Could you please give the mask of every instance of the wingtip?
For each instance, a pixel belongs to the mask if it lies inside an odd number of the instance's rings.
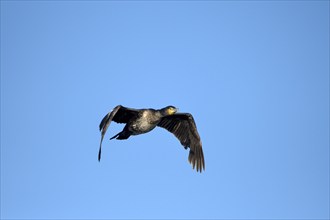
[[[98,160],[100,163],[101,155],[101,144],[100,147],[98,155]]]
[[[192,165],[192,169],[196,169],[196,171],[202,173],[202,171],[205,171],[205,165],[204,156],[202,151],[201,150],[200,155],[198,158],[197,156],[194,152],[190,150],[188,158],[189,163]]]

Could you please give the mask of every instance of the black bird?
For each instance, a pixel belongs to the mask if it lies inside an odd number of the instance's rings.
[[[137,135],[149,132],[157,126],[164,128],[175,135],[179,140],[185,149],[190,148],[188,160],[197,171],[202,172],[202,169],[205,170],[205,164],[201,141],[192,115],[188,113],[176,113],[178,109],[171,105],[158,110],[152,109],[136,109],[128,108],[118,105],[103,118],[99,126],[101,133],[101,138],[98,158],[99,162],[101,158],[101,148],[103,139],[108,127],[112,121],[119,123],[126,123],[126,124],[123,130],[111,138],[110,140],[115,138],[120,140],[127,139],[132,135]]]

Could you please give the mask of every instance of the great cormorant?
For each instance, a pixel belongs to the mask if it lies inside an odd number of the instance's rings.
[[[176,113],[178,109],[171,105],[158,110],[152,109],[136,109],[128,108],[118,105],[103,118],[99,126],[101,133],[101,138],[98,159],[100,162],[101,154],[101,148],[103,139],[108,127],[112,121],[119,123],[126,123],[126,124],[123,130],[111,138],[110,140],[115,138],[120,140],[127,139],[132,135],[137,135],[149,132],[157,126],[164,128],[175,135],[179,140],[185,149],[190,148],[188,160],[197,171],[202,172],[202,169],[205,170],[205,164],[201,141],[192,115],[188,113]]]

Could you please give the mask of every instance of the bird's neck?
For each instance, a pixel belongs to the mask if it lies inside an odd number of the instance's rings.
[[[163,108],[161,109],[160,109],[157,111],[156,112],[157,115],[163,117],[168,115],[166,109],[167,108]]]

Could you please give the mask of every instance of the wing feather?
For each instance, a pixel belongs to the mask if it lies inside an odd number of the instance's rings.
[[[105,134],[112,120],[118,123],[127,123],[131,118],[136,116],[138,114],[138,110],[124,107],[120,105],[119,105],[114,108],[114,109],[104,116],[99,126],[99,128],[101,132],[101,137],[99,151],[98,158],[99,162],[101,158],[101,152],[102,142]]]
[[[202,169],[205,170],[205,165],[204,156],[202,148],[202,144],[197,129],[195,122],[192,115],[188,113],[179,113],[181,114],[176,114],[163,117],[161,121],[159,122],[158,126],[164,128],[175,135],[180,142],[187,150],[188,146],[190,149],[188,160],[197,171],[202,172]]]

